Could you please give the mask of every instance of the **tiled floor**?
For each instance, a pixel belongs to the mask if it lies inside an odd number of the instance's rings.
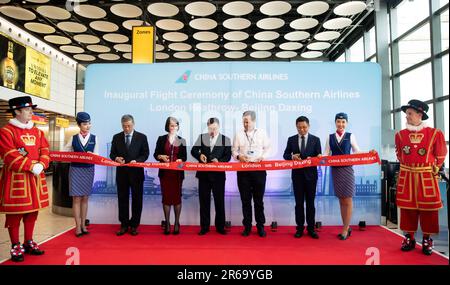
[[[69,217],[66,217],[54,214],[51,210],[51,206],[44,210],[40,211],[36,225],[34,233],[35,233],[34,237],[35,241],[39,243],[60,233],[68,229],[72,228],[74,223],[73,218]],[[1,214],[0,217],[0,262],[6,259],[10,259],[10,253],[11,245],[7,229],[4,228],[5,220],[5,215]],[[49,188],[50,198],[51,202],[52,188],[52,182],[51,177],[47,177],[47,184]],[[20,235],[21,240],[23,243],[23,223],[22,225]]]

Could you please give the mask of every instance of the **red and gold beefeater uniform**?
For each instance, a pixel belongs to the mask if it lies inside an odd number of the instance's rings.
[[[395,135],[396,154],[400,164],[400,170],[397,183],[397,198],[396,196],[397,207],[401,208],[400,228],[407,232],[413,232],[417,231],[418,222],[420,218],[422,231],[426,234],[439,233],[438,210],[443,207],[437,177],[437,172],[444,162],[447,152],[445,140],[443,133],[438,129],[425,126],[416,130],[403,129]]]
[[[49,145],[42,131],[35,127],[28,129],[19,127],[10,123],[0,130],[0,155],[5,165],[0,170],[0,213],[9,214],[24,214],[38,211],[49,206],[49,199],[45,176],[43,170],[38,177],[31,172],[34,164],[39,163],[43,164],[44,169],[48,168],[50,160],[49,153]]]

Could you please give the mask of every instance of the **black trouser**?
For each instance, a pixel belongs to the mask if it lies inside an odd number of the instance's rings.
[[[317,181],[316,179],[310,180],[305,178],[304,174],[293,175],[292,179],[295,198],[296,203],[295,208],[295,215],[297,227],[297,230],[303,230],[305,221],[305,209],[304,205],[306,200],[306,213],[307,231],[314,231],[315,219],[315,207],[314,202],[315,198]]]
[[[117,183],[118,205],[119,207],[119,220],[122,227],[138,227],[140,224],[141,215],[143,206],[143,188],[144,180],[131,176],[126,173],[118,173],[116,181]],[[130,190],[131,188],[132,206],[132,216],[129,220],[129,202]]]
[[[238,186],[242,203],[243,219],[243,224],[246,229],[250,229],[252,225],[252,208],[251,201],[253,197],[256,224],[258,229],[264,227],[265,220],[263,199],[265,190],[266,176],[266,171],[238,171],[237,176]]]
[[[205,230],[209,230],[210,224],[211,191],[212,191],[214,200],[215,210],[215,224],[216,230],[223,230],[225,226],[225,207],[224,203],[225,187],[225,179],[219,178],[212,179],[212,177],[208,175],[204,176],[206,177],[199,178],[199,193],[200,215],[200,221],[201,229]]]

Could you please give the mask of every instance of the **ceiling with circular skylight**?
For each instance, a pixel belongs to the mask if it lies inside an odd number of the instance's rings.
[[[351,37],[351,33],[373,14],[373,7],[368,7],[365,1],[340,1],[336,0],[316,1],[158,1],[135,0],[131,1],[109,0],[97,1],[85,0],[58,1],[54,0],[26,1],[2,0],[0,4],[0,16],[12,22],[82,64],[113,62],[131,62],[132,39],[131,32],[133,26],[151,25],[156,27],[155,57],[157,62],[211,61],[226,60],[265,60],[276,61],[299,60],[328,60],[333,53]]]

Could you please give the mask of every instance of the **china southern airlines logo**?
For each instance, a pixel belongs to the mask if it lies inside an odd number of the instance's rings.
[[[324,157],[319,161],[319,164],[323,164],[322,165],[327,163],[328,162],[328,158]]]
[[[186,71],[179,77],[175,83],[187,83],[188,80],[191,73],[191,72],[192,71],[188,70]]]

